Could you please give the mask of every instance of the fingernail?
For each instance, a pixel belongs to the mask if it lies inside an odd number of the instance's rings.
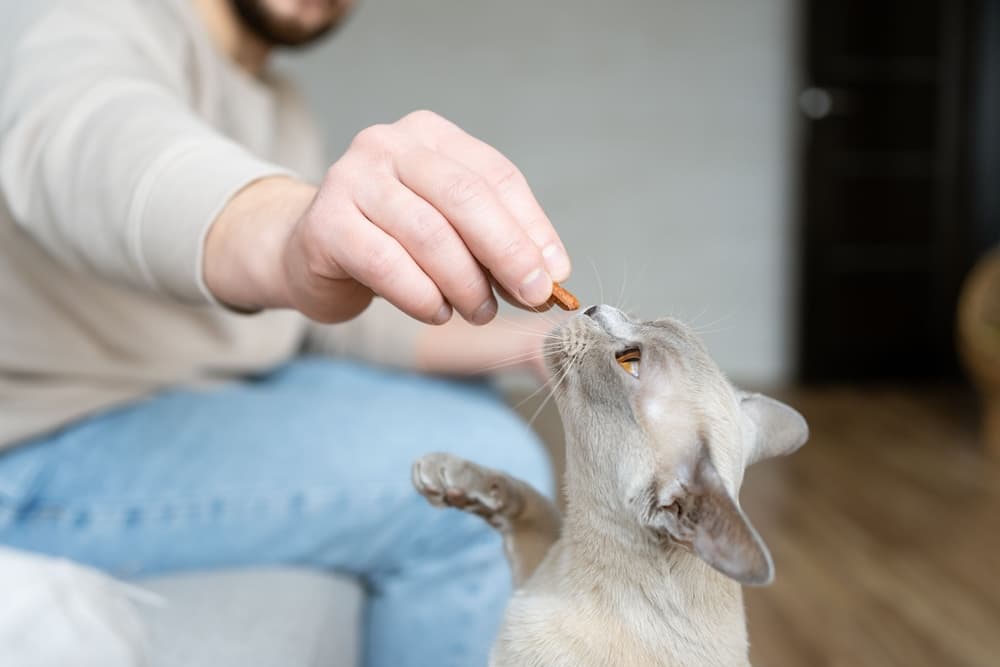
[[[448,304],[444,304],[435,316],[432,321],[433,324],[440,325],[449,321],[452,315],[452,308]]]
[[[521,283],[518,291],[521,300],[530,305],[540,305],[548,299],[552,291],[552,282],[547,273],[540,269],[536,269],[527,275]]]
[[[471,321],[475,324],[479,324],[480,325],[489,323],[497,313],[498,307],[496,300],[491,298],[485,302],[473,313]]]
[[[552,279],[557,282],[564,281],[569,277],[571,270],[570,262],[565,252],[560,245],[553,243],[545,247],[542,251],[542,255],[546,265],[547,270]]]

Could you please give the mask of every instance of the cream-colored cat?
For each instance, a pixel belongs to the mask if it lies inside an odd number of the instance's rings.
[[[749,665],[745,619],[740,584],[762,585],[770,582],[774,569],[767,549],[739,507],[737,499],[745,468],[756,461],[794,451],[808,439],[807,423],[794,409],[767,397],[741,392],[730,384],[690,329],[673,319],[635,322],[613,307],[597,305],[557,328],[545,358],[555,377],[564,377],[554,395],[567,433],[566,514],[563,519],[547,498],[517,479],[446,454],[431,454],[414,463],[414,484],[432,503],[456,507],[478,514],[502,532],[516,587],[491,657],[493,667],[743,667]]]

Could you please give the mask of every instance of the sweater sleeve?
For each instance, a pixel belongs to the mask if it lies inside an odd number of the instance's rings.
[[[305,348],[307,352],[358,360],[396,367],[414,369],[416,361],[416,347],[418,336],[430,326],[411,318],[383,299],[378,298],[359,316],[342,324],[328,325],[311,322],[308,329]]]
[[[6,47],[10,59],[0,78],[0,189],[16,222],[48,252],[66,264],[122,284],[195,304],[212,301],[202,278],[202,244],[208,228],[233,194],[258,178],[287,173],[285,169],[259,159],[203,121],[186,100],[182,64],[160,57],[142,41],[141,25],[122,26],[102,15],[102,3],[74,3],[77,12],[49,12],[20,34],[4,36],[14,41]]]

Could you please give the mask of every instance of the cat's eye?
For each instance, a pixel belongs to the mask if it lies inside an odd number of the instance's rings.
[[[641,355],[638,348],[629,348],[617,354],[616,359],[617,363],[627,372],[635,378],[639,378],[640,362]]]

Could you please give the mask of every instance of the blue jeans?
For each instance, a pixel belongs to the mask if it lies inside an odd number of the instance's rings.
[[[510,578],[499,538],[479,517],[433,508],[411,488],[411,462],[428,451],[448,451],[513,473],[544,491],[551,491],[550,469],[543,450],[530,430],[484,385],[391,372],[340,361],[306,357],[269,375],[208,390],[175,390],[89,419],[0,455],[0,544],[75,559],[125,578],[186,569],[290,563],[357,575],[369,590],[364,646],[366,667],[484,666],[510,590]]]

